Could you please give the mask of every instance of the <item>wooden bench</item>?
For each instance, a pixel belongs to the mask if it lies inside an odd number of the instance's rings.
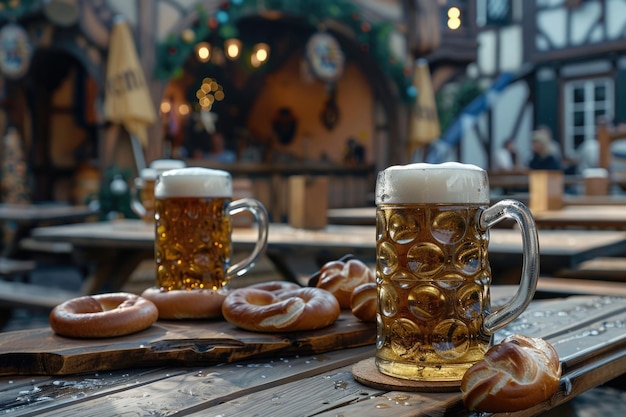
[[[557,296],[584,295],[593,295],[626,296],[626,287],[623,283],[597,280],[589,280],[573,278],[553,277],[540,277],[538,283],[536,293],[536,298],[543,298]]]
[[[27,251],[35,252],[39,252],[58,255],[71,255],[73,250],[73,246],[69,243],[65,242],[54,242],[44,241],[32,238],[24,238],[20,240],[19,245],[20,249]]]
[[[48,286],[19,282],[14,282],[0,281],[0,308],[6,309],[17,308],[36,308],[51,309],[61,303],[70,299],[82,295],[78,293]]]
[[[57,305],[65,301],[81,295],[77,293],[57,288],[15,281],[0,281],[0,332],[9,321],[13,314],[13,310],[17,308],[25,308],[33,310],[42,310],[48,312]]]
[[[557,275],[561,277],[576,278],[595,280],[600,280],[619,281],[626,282],[626,257],[598,257],[580,263],[575,269],[570,269],[559,271]]]
[[[17,277],[24,278],[28,277],[26,276],[35,269],[36,265],[35,261],[25,260],[19,260],[3,257],[0,260],[0,276],[11,279]]]

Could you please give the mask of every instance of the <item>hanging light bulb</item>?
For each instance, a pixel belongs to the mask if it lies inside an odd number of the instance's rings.
[[[166,114],[170,112],[171,110],[171,104],[169,100],[163,100],[160,105],[160,111],[162,114]]]
[[[241,53],[242,43],[239,39],[235,38],[230,38],[225,41],[224,46],[225,53],[228,58],[233,60],[238,58]]]
[[[251,65],[254,67],[258,67],[263,64],[268,60],[270,48],[268,44],[264,43],[259,43],[254,46],[251,57]]]
[[[199,61],[205,63],[209,61],[211,57],[211,45],[207,42],[200,42],[196,44],[195,49],[196,55]]]

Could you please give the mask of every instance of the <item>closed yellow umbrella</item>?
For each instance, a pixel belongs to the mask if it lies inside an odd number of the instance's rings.
[[[433,88],[428,65],[425,60],[421,59],[416,62],[416,66],[414,72],[414,85],[418,91],[418,95],[411,119],[410,125],[408,145],[411,152],[416,148],[430,143],[437,139],[441,134],[437,110]]]
[[[156,121],[156,114],[145,79],[144,73],[138,58],[134,41],[127,22],[123,19],[116,19],[111,35],[107,66],[105,99],[104,106],[104,117],[113,123],[122,124],[132,137],[136,137],[143,146],[147,146],[147,127]]]

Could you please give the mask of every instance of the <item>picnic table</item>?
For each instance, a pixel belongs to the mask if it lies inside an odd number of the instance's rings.
[[[534,213],[535,222],[539,228],[544,228],[562,229],[571,228],[598,229],[623,230],[626,229],[626,207],[619,205],[576,205],[574,206],[566,206],[559,210],[551,210]]]
[[[3,249],[3,256],[9,256],[14,255],[18,249],[18,244],[21,239],[29,235],[31,228],[38,226],[83,221],[89,217],[97,215],[97,211],[90,207],[83,205],[79,206],[56,204],[8,204],[0,203],[0,222],[12,222],[15,226],[12,237]]]
[[[224,321],[178,322],[159,321],[150,328],[136,334],[117,338],[88,340],[69,339],[54,335],[49,328],[0,333],[0,412],[14,416],[36,415],[41,416],[93,415],[104,416],[136,415],[235,416],[285,417],[304,416],[430,416],[437,415],[466,416],[471,415],[462,405],[460,392],[417,392],[398,389],[384,380],[379,384],[365,384],[358,376],[361,369],[374,359],[375,325],[359,322],[348,312],[344,312],[336,323],[325,329],[291,334],[259,334],[238,329]],[[533,416],[557,407],[584,392],[623,375],[626,370],[626,298],[603,296],[574,297],[534,301],[520,317],[496,334],[495,342],[514,332],[544,338],[554,345],[562,363],[563,373],[558,391],[550,400],[528,409],[507,416]],[[512,287],[493,286],[492,304],[497,305],[510,297]]]
[[[87,282],[83,292],[94,293],[122,288],[139,263],[154,256],[154,226],[138,220],[116,220],[44,227],[33,229],[32,237],[39,240],[71,243],[80,256],[95,263],[96,267],[92,276]],[[298,229],[283,223],[273,223],[269,225],[267,256],[286,279],[302,282],[302,276],[317,271],[321,262],[338,258],[349,253],[367,262],[375,261],[375,230],[373,226],[330,225],[318,230]],[[626,252],[626,232],[616,231],[571,230],[566,233],[555,230],[539,230],[541,273],[574,267],[584,261],[599,256],[609,256]],[[520,232],[512,229],[492,229],[490,233],[489,256],[494,278],[509,275],[519,276],[522,243]],[[250,250],[256,242],[257,233],[255,228],[237,227],[233,229],[233,243],[235,254]]]

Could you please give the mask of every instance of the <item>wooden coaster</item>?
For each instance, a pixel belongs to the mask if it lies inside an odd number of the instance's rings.
[[[454,392],[459,391],[460,381],[424,381],[408,380],[389,376],[382,373],[377,369],[375,362],[375,358],[372,357],[361,361],[353,365],[352,370],[353,377],[359,382],[370,387],[379,389],[403,391],[420,392]]]

